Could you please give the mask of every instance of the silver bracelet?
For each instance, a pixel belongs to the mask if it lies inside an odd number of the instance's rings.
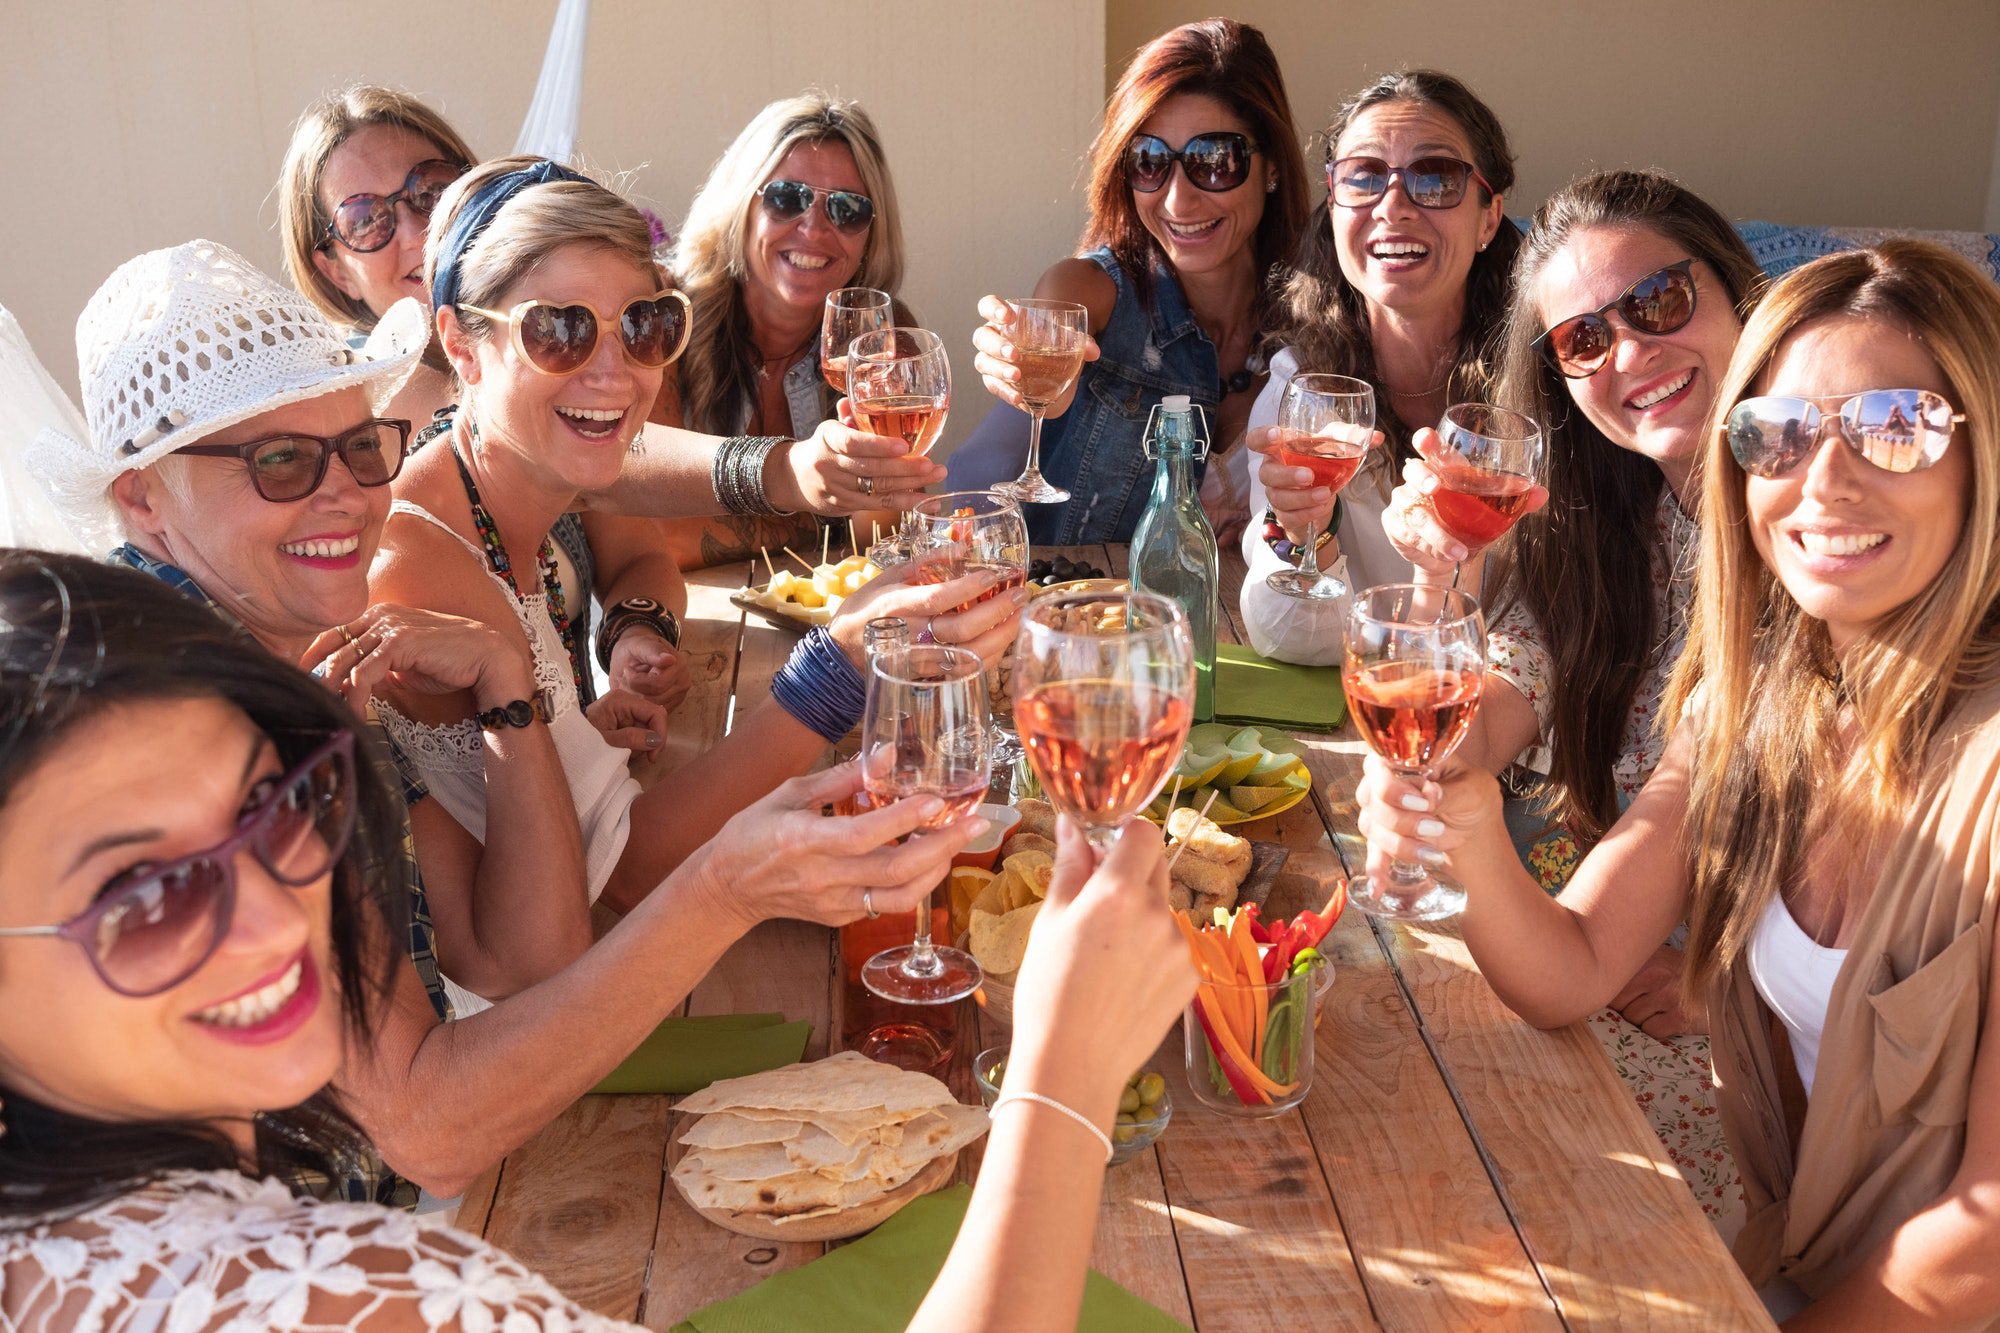
[[[726,513],[751,516],[775,516],[786,513],[769,502],[764,482],[764,473],[769,454],[780,445],[791,443],[784,437],[731,436],[725,439],[715,455],[711,478],[716,500]]]
[[[1115,1153],[1113,1142],[1108,1134],[1087,1117],[1070,1107],[1054,1099],[1038,1093],[1021,1091],[1005,1091],[997,1098],[990,1112],[996,1112],[1008,1104],[1031,1102],[1049,1107],[1068,1117],[1086,1129],[1105,1146],[1107,1166]]]

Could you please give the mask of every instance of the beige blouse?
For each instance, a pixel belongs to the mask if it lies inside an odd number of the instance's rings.
[[[1753,1285],[1785,1277],[1816,1298],[1833,1287],[1907,1219],[1943,1194],[1963,1158],[1974,1058],[1984,1030],[2000,901],[1995,882],[1996,841],[2000,839],[2000,686],[1988,686],[1961,701],[1932,746],[1930,770],[1893,846],[1832,991],[1812,1095],[1796,1145],[1786,1125],[1785,1096],[1800,1096],[1787,1052],[1774,1041],[1775,1020],[1759,999],[1741,959],[1723,978],[1712,1006],[1714,1066],[1724,1124],[1746,1187],[1748,1218],[1734,1249]]]

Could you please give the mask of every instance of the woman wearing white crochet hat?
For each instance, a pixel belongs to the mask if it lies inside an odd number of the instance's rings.
[[[633,205],[589,179],[545,159],[518,157],[482,164],[447,188],[433,212],[425,265],[438,332],[463,389],[450,437],[414,457],[399,490],[371,586],[383,598],[518,629],[554,699],[558,727],[575,696],[562,645],[568,621],[550,586],[549,526],[585,492],[606,490],[618,480],[666,372],[688,339],[687,304],[653,262],[648,224]],[[873,616],[896,615],[927,620],[936,638],[994,658],[1011,644],[1023,597],[1002,596],[971,605],[992,583],[981,574],[933,587],[911,587],[892,571],[846,601],[830,627],[810,634],[773,681],[773,703],[739,719],[696,774],[681,770],[639,794],[616,755],[593,737],[561,746],[584,835],[590,882],[615,909],[628,910],[739,809],[810,766],[861,719],[861,627]],[[464,697],[396,698],[384,720],[417,759],[435,797],[474,830],[494,817],[476,769],[481,732]]]
[[[886,846],[921,822],[910,803],[855,818],[829,839],[818,808],[859,782],[838,774],[786,785],[730,822],[674,882],[592,949],[579,832],[550,730],[536,719],[552,715],[520,641],[471,620],[369,603],[365,576],[382,531],[408,425],[373,415],[412,361],[421,329],[392,327],[379,360],[352,352],[321,313],[220,244],[199,241],[137,257],[112,274],[78,320],[89,440],[42,433],[33,464],[74,525],[120,546],[117,559],[151,572],[239,621],[275,655],[317,667],[358,706],[379,686],[405,698],[441,690],[496,718],[485,734],[482,771],[493,813],[481,843],[411,781],[415,905],[436,915],[435,964],[427,938],[414,932],[387,1021],[341,1075],[342,1092],[390,1166],[438,1194],[454,1194],[599,1080],[678,1003],[742,930],[780,914],[838,923],[860,915],[867,886],[879,908],[909,910],[971,833],[947,832]],[[506,1001],[447,1024],[418,976],[427,963]]]

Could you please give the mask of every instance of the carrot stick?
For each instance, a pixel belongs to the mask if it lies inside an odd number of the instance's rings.
[[[1264,1037],[1268,1018],[1269,999],[1261,982],[1262,970],[1255,943],[1248,929],[1250,915],[1239,911],[1233,918],[1228,935],[1236,960],[1246,971],[1243,981],[1245,992],[1251,999],[1254,1022],[1251,1041],[1245,1044],[1251,1055],[1261,1064]]]
[[[1229,980],[1236,976],[1236,969],[1223,952],[1222,942],[1213,938],[1214,932],[1194,928],[1181,912],[1173,912],[1175,923],[1189,943],[1197,970],[1205,977],[1197,996],[1197,1014],[1205,1031],[1214,1035],[1216,1047],[1236,1065],[1242,1076],[1267,1098],[1289,1094],[1296,1085],[1281,1085],[1272,1080],[1247,1056],[1228,1016],[1231,1003]]]

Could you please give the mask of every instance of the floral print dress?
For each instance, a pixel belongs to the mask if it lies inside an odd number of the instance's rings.
[[[1590,1018],[1588,1026],[1604,1047],[1679,1171],[1727,1241],[1741,1225],[1744,1209],[1742,1186],[1723,1135],[1713,1089],[1708,1037],[1694,1034],[1663,1042],[1649,1036],[1609,1007]],[[1665,743],[1656,726],[1671,671],[1685,644],[1693,584],[1697,527],[1681,511],[1670,489],[1662,487],[1649,548],[1653,594],[1662,611],[1663,632],[1649,669],[1634,694],[1612,776],[1622,809],[1638,794],[1658,763]],[[1517,604],[1504,613],[1489,630],[1489,670],[1511,683],[1534,708],[1545,738],[1552,728],[1550,682],[1554,667],[1544,636],[1531,615]],[[1583,850],[1569,832],[1560,828],[1543,830],[1523,848],[1524,861],[1549,893],[1560,892],[1581,859]],[[1524,768],[1546,772],[1548,757],[1540,746],[1521,757]],[[1683,929],[1667,942],[1679,948]]]

